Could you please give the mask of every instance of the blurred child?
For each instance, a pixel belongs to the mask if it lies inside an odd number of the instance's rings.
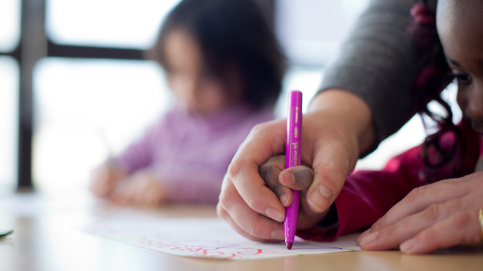
[[[90,188],[93,194],[122,204],[145,205],[156,205],[166,202],[196,202],[217,203],[221,183],[228,166],[239,145],[255,124],[273,119],[273,109],[281,89],[281,83],[285,67],[284,59],[274,36],[256,4],[251,0],[183,0],[170,12],[161,28],[157,42],[149,52],[165,70],[168,82],[176,101],[172,109],[150,128],[142,138],[128,147],[120,156],[106,162],[94,171]]]

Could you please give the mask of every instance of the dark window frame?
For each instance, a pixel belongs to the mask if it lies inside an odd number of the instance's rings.
[[[32,173],[32,142],[34,130],[33,123],[34,118],[33,85],[33,73],[36,63],[43,58],[52,57],[74,58],[105,59],[143,60],[143,50],[137,49],[128,49],[105,47],[98,47],[75,45],[66,45],[58,44],[50,40],[46,34],[45,26],[46,6],[46,0],[21,0],[20,27],[20,39],[16,48],[10,52],[0,52],[0,56],[10,56],[18,62],[19,70],[18,116],[17,171],[17,191],[31,191],[35,190]],[[275,0],[256,0],[260,5],[269,22],[273,29],[275,5]]]

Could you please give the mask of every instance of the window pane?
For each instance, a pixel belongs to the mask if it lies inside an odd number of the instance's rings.
[[[342,0],[338,1],[328,0],[277,0],[276,11],[276,32],[280,42],[290,60],[295,64],[310,65],[323,65],[336,53],[340,44],[348,34],[355,21],[363,10],[367,7],[369,0]]]
[[[305,113],[307,109],[309,103],[311,99],[317,91],[321,81],[323,77],[323,68],[319,67],[312,67],[292,65],[286,72],[283,82],[282,92],[276,104],[275,109],[275,113],[276,117],[287,117],[287,109],[288,99],[290,91],[295,90],[300,90],[303,94],[303,112]]]
[[[166,14],[180,0],[67,0],[47,0],[46,32],[49,37],[56,43],[82,45],[112,47],[135,48],[144,49],[149,47],[154,42],[160,23]]]
[[[16,61],[9,57],[0,57],[0,127],[0,155],[0,195],[7,191],[11,191],[15,188],[17,176],[16,178],[17,157],[16,153],[17,143],[18,102],[19,69]]]
[[[34,81],[36,127],[33,146],[33,156],[34,180],[38,189],[49,192],[76,189],[85,189],[91,170],[105,159],[112,153],[118,153],[133,140],[169,106],[171,99],[160,68],[154,62],[144,61],[98,60],[85,60],[50,58],[42,61],[35,69]]]
[[[0,3],[0,51],[8,52],[13,50],[17,45],[19,40],[20,32],[20,0],[2,0]]]

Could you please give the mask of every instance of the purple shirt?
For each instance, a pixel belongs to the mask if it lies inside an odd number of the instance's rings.
[[[273,108],[259,111],[255,111],[244,107],[235,107],[217,115],[206,118],[176,108],[170,111],[153,126],[147,132],[141,139],[128,147],[116,160],[127,167],[129,173],[142,169],[151,169],[163,181],[169,192],[168,202],[199,202],[216,203],[221,189],[222,180],[235,153],[254,125],[274,119]]]

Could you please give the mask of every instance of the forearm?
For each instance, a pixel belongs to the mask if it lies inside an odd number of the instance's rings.
[[[374,143],[376,144],[396,131],[414,115],[416,111],[412,89],[413,82],[422,62],[424,54],[412,40],[407,31],[411,22],[410,11],[413,2],[409,0],[374,0],[357,22],[354,30],[343,46],[339,57],[324,73],[324,79],[321,86],[321,91],[336,89],[346,90],[360,97],[367,105],[372,113],[371,122],[375,131]]]

